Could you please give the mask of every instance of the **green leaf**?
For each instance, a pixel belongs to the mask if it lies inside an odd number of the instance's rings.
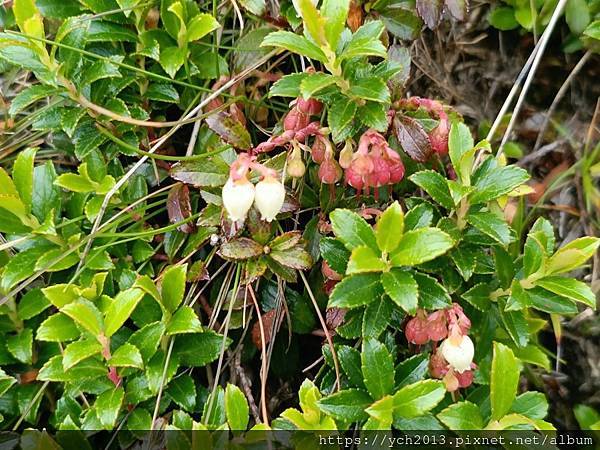
[[[394,366],[392,357],[385,346],[374,338],[367,338],[363,340],[361,356],[361,365],[365,386],[373,398],[377,400],[390,393],[394,387]]]
[[[450,430],[479,430],[483,428],[483,420],[478,406],[468,401],[463,401],[449,406],[437,415],[438,419],[447,426]]]
[[[575,406],[573,411],[576,419],[579,425],[582,430],[588,430],[592,429],[592,426],[597,425],[600,421],[600,415],[595,409],[586,405],[580,404]]]
[[[543,270],[547,259],[545,249],[540,238],[543,238],[539,232],[532,233],[530,232],[527,238],[524,246],[523,265],[523,273],[526,278],[539,271]]]
[[[380,250],[388,253],[393,251],[398,247],[404,231],[404,215],[401,206],[396,200],[379,216],[375,229],[376,238],[377,244]]]
[[[363,337],[370,337],[377,338],[387,327],[394,310],[394,305],[387,297],[383,296],[377,301],[372,302],[366,307],[363,315],[362,332]]]
[[[471,204],[484,203],[509,193],[524,183],[529,179],[529,175],[526,170],[520,168],[515,166],[506,166],[504,167],[497,167],[478,177],[474,184],[475,189],[469,197]]]
[[[418,286],[413,276],[408,272],[395,268],[387,272],[383,273],[381,277],[381,282],[386,293],[392,300],[395,303],[410,315],[415,315],[418,304]]]
[[[411,181],[426,191],[434,200],[445,208],[450,210],[454,208],[455,204],[448,187],[447,180],[438,173],[431,170],[424,170],[416,173],[409,177]]]
[[[323,89],[335,83],[336,81],[335,77],[332,75],[320,72],[316,73],[312,73],[302,79],[300,86],[300,91],[302,95],[305,99],[308,99]]]
[[[367,392],[359,389],[345,389],[323,398],[317,402],[319,409],[324,413],[333,417],[338,420],[348,423],[365,420],[368,416],[365,410],[374,401]]]
[[[174,46],[170,46],[172,47],[161,48],[159,60],[160,63],[163,68],[171,78],[175,78],[175,76],[179,70],[184,64],[187,57],[187,48],[181,48]]]
[[[560,248],[556,253],[549,258],[546,270],[546,275],[551,275],[569,272],[582,266],[590,258],[595,254],[600,244],[600,239],[595,237],[583,237],[574,240]]]
[[[512,405],[510,412],[520,414],[532,419],[544,419],[548,412],[548,402],[545,395],[541,392],[526,392],[516,397],[516,398]]]
[[[101,345],[96,339],[86,339],[73,342],[66,346],[63,355],[63,367],[65,371],[76,365],[83,360],[100,353],[103,350]]]
[[[14,116],[32,104],[39,100],[49,97],[59,90],[54,86],[41,84],[36,84],[20,91],[11,101],[9,109],[9,115]]]
[[[32,289],[22,296],[18,305],[18,318],[22,320],[26,320],[36,316],[51,306],[50,302],[45,297],[41,289]]]
[[[347,264],[351,254],[340,240],[329,237],[323,237],[319,243],[319,249],[322,257],[326,261],[330,268],[339,274],[344,274],[346,271]]]
[[[397,250],[390,254],[390,261],[395,266],[414,266],[434,259],[443,254],[455,245],[452,238],[446,233],[437,228],[425,227],[409,231],[404,234],[398,246]]]
[[[568,0],[565,9],[565,19],[572,33],[576,35],[582,34],[589,24],[591,20],[590,9],[586,0]]]
[[[187,270],[187,264],[181,265],[173,265],[164,271],[160,287],[163,305],[170,313],[176,310],[183,300],[185,291],[186,274]]]
[[[37,246],[24,250],[12,257],[8,263],[4,266],[4,270],[0,279],[0,290],[7,292],[16,284],[32,275],[34,271],[36,262],[41,255],[50,249],[50,247],[45,245],[37,245]]]
[[[225,411],[230,430],[246,430],[249,419],[249,408],[247,400],[241,390],[236,386],[228,383],[225,390]]]
[[[473,212],[466,215],[467,222],[483,233],[489,236],[505,247],[513,241],[513,234],[509,226],[504,219],[491,212]]]
[[[374,20],[365,23],[355,32],[342,53],[340,57],[342,59],[349,59],[362,56],[376,56],[384,58],[387,56],[387,50],[381,41],[380,37],[385,28],[383,23],[378,20]]]
[[[102,426],[106,429],[110,429],[114,428],[124,397],[124,391],[122,387],[118,387],[104,392],[98,396],[94,404],[93,408]]]
[[[199,319],[193,309],[189,306],[181,306],[175,313],[170,320],[166,330],[166,335],[171,335],[189,333],[195,333],[202,332],[202,327]]]
[[[470,185],[470,176],[474,158],[474,153],[468,153],[474,146],[473,138],[467,125],[461,122],[452,123],[448,139],[448,146],[449,154],[452,164],[459,179],[464,185]]]
[[[348,94],[356,99],[368,100],[381,103],[390,103],[390,92],[385,82],[380,77],[363,77],[353,81],[351,84]]]
[[[367,101],[364,105],[360,106],[356,115],[362,123],[368,127],[384,133],[388,127],[388,123],[387,108],[379,102]]]
[[[378,250],[375,234],[367,222],[357,214],[347,209],[337,209],[330,213],[330,218],[333,231],[337,238],[343,242],[349,250],[362,246],[367,246],[376,251]]]
[[[344,372],[353,386],[360,388],[364,388],[364,383],[362,373],[360,352],[355,348],[345,345],[340,345],[337,349],[337,353],[340,364]]]
[[[516,397],[520,371],[519,363],[517,359],[510,348],[498,342],[493,342],[493,355],[491,373],[490,395],[492,415],[492,420],[498,420],[508,413]]]
[[[27,213],[31,212],[33,187],[33,178],[34,162],[37,148],[28,148],[27,149],[20,151],[13,166],[13,177],[14,183],[21,199],[25,205]]]
[[[432,277],[418,272],[414,272],[413,275],[419,287],[419,306],[424,309],[433,310],[445,308],[451,306],[452,301],[446,289]]]
[[[197,395],[195,382],[191,376],[186,374],[175,377],[169,384],[167,392],[173,399],[175,403],[188,412],[193,412],[196,406],[197,400]]]
[[[321,49],[316,45],[304,37],[288,31],[275,31],[266,36],[261,44],[261,47],[268,46],[283,48],[294,53],[322,62],[326,62],[327,58]]]
[[[534,287],[536,288],[526,290],[532,307],[544,312],[564,315],[569,314],[574,314],[579,311],[575,302],[567,298],[555,294],[549,291],[539,287]]]
[[[519,27],[519,24],[515,18],[515,9],[511,7],[507,6],[497,7],[493,9],[488,17],[489,23],[494,27],[500,30],[506,31],[514,29]]]
[[[584,304],[594,309],[596,308],[596,296],[588,285],[582,282],[572,278],[559,277],[555,276],[546,277],[535,282],[536,285],[556,294]]]
[[[308,270],[313,264],[312,258],[308,252],[300,245],[297,245],[293,247],[285,250],[272,250],[269,257],[276,261],[276,262],[289,269],[302,270]]]
[[[192,18],[187,24],[187,34],[186,38],[187,42],[193,42],[198,40],[220,27],[220,25],[216,19],[212,15],[204,13],[200,13]]]
[[[377,273],[366,273],[364,274],[358,274],[346,277],[336,285],[330,296],[329,303],[329,307],[352,308],[368,304],[380,298],[383,293],[383,289],[380,282],[380,275]]]
[[[225,339],[220,335],[213,332],[206,331],[202,333],[189,334],[176,336],[173,352],[178,358],[182,365],[196,367],[202,367],[218,358],[221,352],[222,346],[226,349],[231,341],[229,338]]]
[[[36,340],[54,342],[63,342],[73,340],[79,337],[81,333],[71,318],[61,313],[57,313],[47,318],[38,328],[36,332]]]
[[[336,50],[341,35],[344,30],[349,10],[350,0],[324,0],[321,5],[320,12],[325,20],[326,21],[325,36],[332,50]]]
[[[165,331],[165,326],[163,322],[154,322],[146,325],[137,331],[130,337],[128,341],[139,349],[144,361],[148,362],[155,353],[161,340]]]
[[[600,40],[600,20],[596,20],[590,24],[584,31],[583,33],[584,35],[596,40]]]
[[[386,269],[386,264],[377,254],[373,249],[367,246],[355,247],[352,251],[346,271],[347,274],[351,274],[367,272],[380,272]]]
[[[0,370],[0,397],[2,397],[4,393],[10,389],[10,387],[16,383],[17,381],[16,379],[8,375],[1,369]]]
[[[421,353],[406,359],[396,366],[396,371],[395,384],[397,389],[424,379],[429,370],[429,355],[426,353]]]
[[[357,111],[357,105],[355,101],[345,96],[340,95],[340,96],[335,97],[331,105],[328,110],[328,124],[331,129],[334,142],[338,143],[342,141],[348,136],[351,131],[353,120]]]
[[[120,327],[127,321],[141,299],[144,295],[144,293],[141,289],[133,288],[120,292],[111,303],[105,315],[105,335],[109,337],[119,330]]]
[[[56,177],[56,173],[52,161],[45,161],[47,162],[34,168],[32,200],[32,213],[41,221],[45,220],[50,214],[52,210],[58,210],[61,204],[60,197],[60,189],[54,183]]]
[[[132,367],[136,368],[143,369],[144,365],[141,353],[137,347],[131,344],[126,342],[121,345],[112,355],[108,363],[110,366],[119,367]]]
[[[269,97],[279,96],[286,97],[299,97],[301,94],[300,87],[303,80],[309,76],[309,74],[305,72],[295,73],[283,76],[272,85],[269,91]]]
[[[418,417],[423,415],[432,409],[444,398],[446,391],[444,385],[441,381],[429,380],[422,380],[402,388],[394,394],[394,419],[402,418],[407,419]]]
[[[33,346],[33,334],[31,329],[26,328],[15,335],[6,336],[6,347],[11,354],[19,361],[25,364],[32,364]]]
[[[68,304],[61,308],[61,312],[65,314],[95,336],[99,336],[104,327],[102,315],[93,303],[87,300],[81,298]]]

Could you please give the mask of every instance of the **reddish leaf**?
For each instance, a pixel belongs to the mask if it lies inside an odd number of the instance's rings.
[[[250,134],[243,123],[229,113],[224,111],[221,111],[210,115],[206,118],[206,122],[211,130],[217,134],[226,142],[236,148],[244,150],[249,150],[252,145]]]
[[[175,223],[183,221],[191,216],[191,208],[189,192],[188,186],[177,182],[170,190],[167,201],[167,206],[168,216],[171,223]],[[193,223],[188,222],[178,226],[178,230],[184,233],[192,233],[195,228]]]
[[[265,347],[271,341],[273,326],[276,316],[276,309],[272,309],[262,315],[261,319],[262,319],[263,330],[265,339]],[[253,327],[251,335],[252,341],[257,348],[260,349],[262,348],[262,339],[261,333],[260,322],[256,321]]]
[[[344,322],[345,316],[347,310],[342,308],[333,307],[326,310],[326,325],[329,330],[334,330]]]
[[[428,135],[422,126],[415,120],[409,117],[400,115],[396,115],[393,122],[395,134],[403,149],[412,159],[419,162],[423,162],[427,161],[433,151]]]
[[[416,5],[417,11],[419,15],[424,21],[428,28],[435,29],[441,20],[441,16],[443,4],[443,0],[416,0]]]

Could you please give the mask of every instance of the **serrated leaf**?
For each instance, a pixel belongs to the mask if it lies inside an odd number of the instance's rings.
[[[269,97],[279,96],[286,97],[293,97],[295,98],[301,95],[300,87],[302,82],[309,74],[305,72],[300,73],[295,73],[283,76],[272,85],[269,91]]]
[[[356,213],[346,209],[337,209],[330,213],[330,218],[333,231],[337,238],[343,242],[350,251],[359,246],[367,246],[378,252],[378,248],[375,235],[372,229],[366,221]]]
[[[517,359],[509,348],[500,343],[494,341],[493,348],[493,355],[491,373],[490,393],[492,417],[493,420],[498,420],[504,416],[510,409],[515,399],[518,385],[520,370]]]
[[[96,339],[86,339],[73,342],[66,346],[63,355],[62,365],[65,371],[69,369],[85,359],[100,353],[103,350],[101,345]]]
[[[397,305],[409,314],[414,315],[418,304],[418,286],[413,276],[408,272],[397,269],[393,269],[388,272],[383,273],[381,279],[382,284],[386,293],[392,300]]]
[[[536,281],[535,284],[545,289],[558,295],[584,304],[594,309],[596,308],[596,296],[588,285],[575,279],[555,276],[549,276]]]
[[[340,95],[334,99],[328,111],[328,124],[331,129],[334,142],[338,143],[344,140],[350,132],[352,123],[357,110],[357,103],[345,96]]]
[[[183,300],[185,291],[187,264],[175,265],[168,268],[163,274],[163,275],[160,287],[162,301],[163,305],[168,311],[172,312],[176,310]]]
[[[105,335],[109,337],[116,333],[119,329],[128,319],[144,295],[144,293],[141,289],[131,288],[120,292],[114,299],[106,312],[104,321],[105,323]]]
[[[402,388],[394,394],[394,419],[402,418],[407,419],[418,417],[423,415],[432,409],[444,398],[446,391],[444,385],[441,381],[429,380],[423,380],[406,386]]]
[[[249,419],[249,408],[248,403],[243,393],[236,385],[228,384],[225,390],[225,411],[230,430],[246,430]]]
[[[454,246],[454,242],[449,235],[437,228],[424,227],[406,232],[403,236],[396,250],[390,254],[390,261],[395,266],[414,266],[434,259],[447,251]]]
[[[361,355],[361,364],[365,386],[373,398],[377,400],[390,393],[394,387],[394,367],[392,357],[385,346],[374,338],[368,338],[363,340]]]
[[[507,166],[503,167],[498,167],[477,178],[474,184],[475,189],[469,197],[471,204],[484,203],[507,194],[526,182],[529,178],[529,174],[525,170],[515,166]]]
[[[438,419],[451,430],[479,430],[483,428],[483,419],[479,407],[475,404],[468,401],[463,401],[449,406],[437,415]]]
[[[377,245],[382,252],[393,252],[398,246],[401,240],[404,230],[404,214],[400,205],[396,200],[379,216],[376,225],[375,230]]]
[[[467,222],[483,233],[489,236],[505,247],[513,241],[513,234],[509,226],[505,220],[490,212],[473,212],[466,215]]]
[[[261,47],[267,46],[283,48],[294,53],[302,55],[321,62],[326,62],[327,58],[321,49],[316,45],[304,37],[288,31],[275,31],[266,36],[261,44]]]
[[[451,195],[448,187],[447,180],[438,173],[430,170],[426,170],[415,173],[408,178],[414,183],[426,191],[432,198],[435,201],[445,208],[450,210],[455,207],[455,203]]]
[[[353,275],[345,278],[336,285],[330,296],[329,303],[329,307],[340,307],[353,308],[367,304],[378,300],[384,292],[380,282],[380,274],[376,273],[366,273]]]
[[[347,267],[346,273],[351,274],[367,272],[380,272],[386,269],[386,264],[372,248],[365,246],[355,247],[352,251]]]
[[[142,355],[137,347],[131,344],[126,342],[114,351],[108,363],[110,366],[119,367],[132,367],[142,369],[144,367]]]
[[[302,95],[305,99],[308,99],[323,89],[335,83],[336,81],[335,77],[332,75],[320,72],[312,73],[302,79],[300,86],[300,91]]]
[[[367,392],[357,389],[345,389],[323,398],[318,402],[319,409],[324,413],[337,419],[348,423],[363,420],[368,417],[365,409],[374,401]]]
[[[366,23],[359,28],[352,36],[340,57],[342,59],[348,59],[363,56],[378,56],[384,58],[387,56],[387,51],[384,45],[379,39],[385,28],[382,22],[378,20],[374,20]]]
[[[166,333],[167,335],[171,335],[187,333],[195,333],[202,332],[202,327],[199,319],[193,309],[189,306],[181,306],[173,315],[167,326]]]

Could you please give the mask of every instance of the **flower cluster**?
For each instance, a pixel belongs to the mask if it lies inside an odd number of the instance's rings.
[[[242,152],[230,167],[230,176],[223,188],[222,193],[223,204],[231,221],[244,221],[250,208],[255,204],[260,213],[262,219],[271,222],[281,210],[285,197],[285,188],[278,178],[277,172],[256,162],[254,157]],[[258,171],[262,176],[261,180],[254,186],[247,177],[251,169]]]
[[[370,187],[377,188],[385,185],[398,183],[403,178],[405,169],[398,153],[390,148],[385,137],[375,130],[368,130],[360,138],[357,150],[352,156],[349,163],[345,169],[345,179],[348,184],[359,191],[363,190],[367,195]],[[345,163],[344,158],[342,158],[342,163]]]
[[[428,315],[424,310],[419,310],[416,316],[409,321],[405,328],[405,334],[408,341],[418,345],[423,345],[430,341],[434,341],[434,350],[430,359],[430,371],[432,376],[443,380],[448,391],[452,391],[470,386],[473,380],[473,370],[477,366],[473,363],[474,351],[474,344],[467,334],[471,326],[471,322],[458,304],[454,303],[450,308],[434,312]],[[441,341],[440,346],[436,344]]]

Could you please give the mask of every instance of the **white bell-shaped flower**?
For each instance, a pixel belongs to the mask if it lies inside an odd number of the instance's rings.
[[[444,358],[456,372],[461,373],[471,368],[471,364],[474,356],[474,345],[471,339],[466,335],[458,337],[458,336],[448,338],[443,341],[440,347],[440,352]]]
[[[280,211],[283,205],[285,197],[285,188],[282,183],[271,176],[267,176],[256,185],[256,190],[255,203],[261,214],[262,219],[270,222],[275,218]]]
[[[222,196],[223,204],[228,214],[229,218],[233,221],[244,221],[255,199],[255,187],[245,176],[239,180],[235,181],[229,178],[222,190]]]

